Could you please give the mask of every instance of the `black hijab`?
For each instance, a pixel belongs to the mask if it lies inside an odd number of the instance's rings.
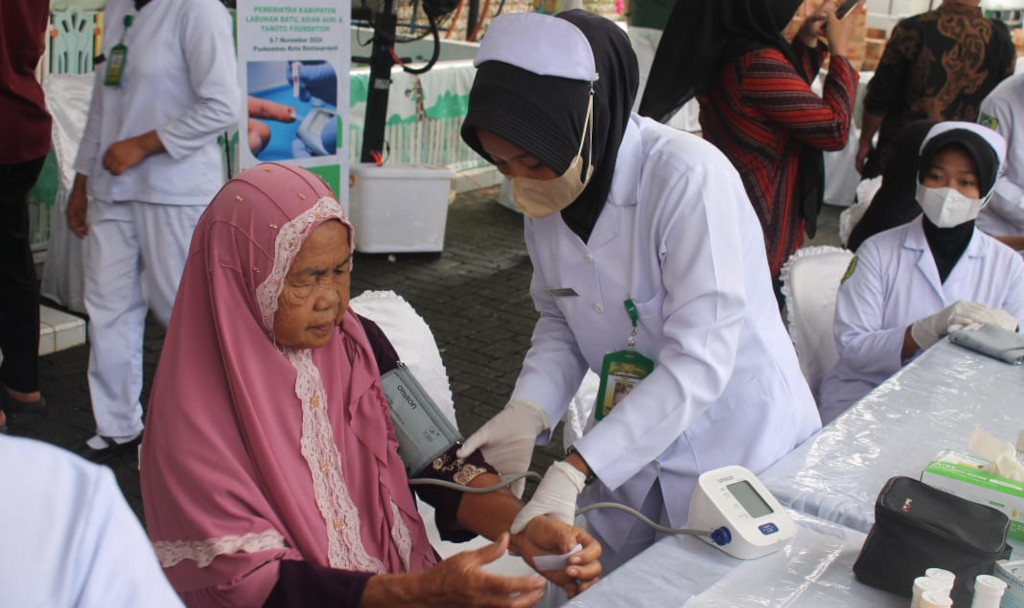
[[[639,109],[640,114],[665,122],[690,99],[713,85],[724,66],[744,54],[765,48],[774,48],[783,53],[803,76],[803,71],[793,48],[781,34],[804,0],[677,0],[659,43]]]
[[[927,143],[921,153],[918,168],[919,175],[923,176],[932,164],[934,158],[941,152],[951,147],[961,148],[972,160],[978,177],[978,189],[983,199],[995,185],[999,164],[998,154],[983,137],[966,129],[953,129],[937,135]],[[926,216],[923,221],[924,232],[941,280],[944,283],[968,246],[973,236],[975,224],[973,220],[948,228],[938,228]]]
[[[469,108],[460,134],[469,146],[489,160],[476,135],[476,129],[488,130],[526,151],[559,174],[567,170],[585,134],[584,127],[590,83],[551,76],[542,76],[499,61],[490,61],[480,64],[469,96]],[[594,174],[580,196],[560,213],[567,226],[586,243],[609,195],[618,153],[637,91],[639,76],[637,60],[627,36],[614,22],[588,11],[574,9],[555,16],[575,25],[586,37],[593,51],[598,78],[594,84],[594,122],[593,159],[587,158],[588,144],[583,145],[584,165],[594,164]]]
[[[745,54],[768,48],[779,50],[809,84],[816,74],[806,74],[793,47],[781,34],[800,6],[803,0],[678,0],[671,14],[657,50],[639,109],[640,114],[665,122],[693,97],[713,86],[725,66]],[[815,236],[817,218],[823,201],[824,187],[824,158],[822,150],[800,144],[798,171],[794,196],[805,222],[805,229],[809,237]]]

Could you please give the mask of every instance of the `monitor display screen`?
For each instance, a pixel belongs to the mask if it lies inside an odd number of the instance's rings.
[[[727,486],[728,490],[752,518],[757,518],[773,513],[772,509],[748,481],[740,481]]]

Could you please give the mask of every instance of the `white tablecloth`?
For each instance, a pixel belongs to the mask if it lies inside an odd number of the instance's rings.
[[[799,526],[798,534],[780,551],[756,560],[738,560],[694,537],[682,536],[665,538],[609,575],[592,588],[571,601],[568,606],[580,608],[696,607],[727,606],[736,608],[757,607],[818,608],[830,606],[885,608],[904,608],[909,600],[858,583],[853,576],[852,567],[863,543],[864,534],[807,515],[792,513]]]
[[[818,433],[759,476],[784,506],[867,533],[874,521],[874,501],[887,479],[899,475],[918,478],[923,468],[944,448],[966,449],[968,439],[976,425],[1012,443],[1024,421],[1021,398],[1024,393],[1024,367],[1013,366],[942,341],[913,361]]]
[[[964,449],[975,425],[1012,442],[1022,424],[1021,397],[1024,392],[1024,367],[1009,365],[942,341],[913,361],[825,428],[759,476],[800,525],[798,535],[781,551],[757,560],[739,561],[693,537],[665,538],[605,578],[600,583],[568,604],[580,608],[630,608],[654,606],[686,607],[721,606],[740,607],[905,606],[908,600],[862,585],[855,580],[851,569],[873,520],[874,500],[887,479],[898,474],[918,478],[922,469],[944,448]]]

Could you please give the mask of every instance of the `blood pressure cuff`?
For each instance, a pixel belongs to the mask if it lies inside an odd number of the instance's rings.
[[[862,583],[908,597],[912,595],[913,581],[932,566],[955,572],[956,583],[951,597],[956,605],[970,606],[975,577],[980,574],[991,574],[997,560],[1008,558],[1012,549],[1005,543],[1010,524],[1008,517],[996,509],[958,497],[908,477],[894,477],[888,481],[877,498],[875,509],[875,520],[853,568],[856,578]]]
[[[960,330],[949,333],[950,342],[1011,364],[1019,365],[1024,363],[1024,336],[1016,332],[1010,331],[994,325],[985,325],[976,330]]]

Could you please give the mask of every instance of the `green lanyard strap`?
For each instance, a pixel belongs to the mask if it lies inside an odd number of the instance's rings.
[[[134,18],[133,14],[126,14],[123,19],[123,23],[124,29],[118,43],[119,45],[123,46],[126,35],[128,31],[133,24]]]
[[[638,313],[635,305],[631,298],[624,301],[624,306],[628,316],[629,316],[632,326],[632,330],[627,343],[628,348],[631,349],[635,348],[638,322]]]

